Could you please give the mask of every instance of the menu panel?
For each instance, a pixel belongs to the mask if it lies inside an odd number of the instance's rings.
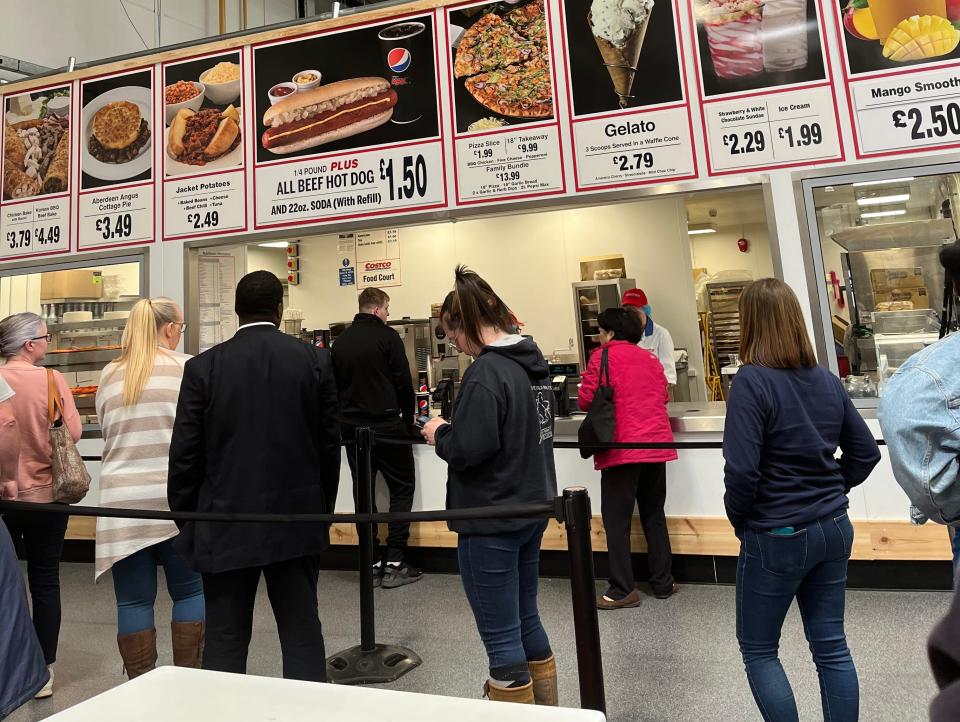
[[[153,102],[155,71],[152,67],[122,73],[101,76],[80,82],[81,115],[79,161],[79,187],[77,233],[79,250],[151,243],[155,237],[155,201],[153,181],[153,156],[155,137]]]
[[[454,141],[454,175],[457,205],[465,205],[553,195],[566,192],[561,138],[555,98],[557,84],[552,51],[551,9],[543,0],[521,0],[515,3],[464,3],[444,8],[445,35],[449,66],[450,120]]]
[[[684,56],[677,4],[642,0],[626,7],[621,0],[568,0],[563,3],[563,30],[576,186],[577,191],[624,187],[697,177],[697,165],[684,71]]]
[[[161,155],[163,168],[163,239],[192,238],[247,231],[246,183],[243,111],[247,104],[241,101],[245,86],[242,52],[235,52],[202,56],[163,65],[164,144]]]
[[[433,13],[397,17],[386,22],[366,23],[285,41],[255,46],[253,54],[256,125],[258,135],[255,158],[255,228],[323,222],[372,214],[409,212],[446,206],[446,187],[438,89],[438,65]]]
[[[960,54],[960,3],[944,0],[874,0],[851,3],[834,1],[839,41],[858,159],[960,146],[960,72],[956,67]]]
[[[820,0],[699,0],[691,3],[691,25],[696,41],[696,61],[709,171],[714,175],[780,167],[817,164],[844,158],[829,58],[824,53],[824,32]]]
[[[0,206],[0,258],[4,260],[69,252],[71,246],[70,237],[71,185],[75,140],[75,97],[73,83],[34,89],[24,93],[5,96],[2,101],[4,128],[2,164],[3,190]]]

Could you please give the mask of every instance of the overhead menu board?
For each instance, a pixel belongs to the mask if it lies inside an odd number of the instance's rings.
[[[161,155],[163,172],[163,218],[162,235],[164,239],[206,237],[247,231],[248,225],[243,110],[247,103],[241,101],[245,86],[243,53],[239,50],[230,53],[201,56],[163,65],[163,106],[164,132]]]
[[[930,151],[935,148],[960,147],[960,70],[956,67],[960,54],[960,31],[953,23],[960,23],[960,3],[950,0],[873,0],[851,4],[833,0],[837,20],[838,40],[843,52],[842,61],[858,158]]]
[[[155,197],[153,179],[155,135],[154,106],[155,67],[150,67],[83,80],[79,83],[81,104],[79,136],[79,190],[77,227],[78,249],[85,250],[151,243],[155,238]]]
[[[679,30],[680,23],[677,3],[666,0],[637,0],[631,4],[619,0],[566,0],[562,17],[568,102],[570,109],[576,191],[601,190],[698,177],[691,115],[684,71],[684,53]]]
[[[448,62],[449,120],[454,141],[454,176],[457,205],[510,201],[566,193],[566,186],[556,94],[557,83],[553,49],[551,8],[542,0],[521,0],[508,3],[471,2],[447,6],[443,11]]]
[[[424,210],[447,206],[434,12],[406,15],[379,22],[350,25],[335,30],[257,46],[253,50],[255,133],[255,228],[263,229]]]
[[[818,0],[691,0],[690,21],[697,51],[695,55],[709,172],[714,175],[827,162],[845,159],[829,59],[825,52],[822,12]]]
[[[3,190],[3,203],[0,215],[0,259],[4,260],[69,252],[71,245],[71,183],[76,135],[75,128],[76,110],[74,84],[67,83],[2,97],[4,129],[2,164]]]

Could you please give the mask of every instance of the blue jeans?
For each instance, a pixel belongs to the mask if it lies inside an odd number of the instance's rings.
[[[115,563],[112,569],[118,616],[118,636],[155,628],[154,607],[157,594],[157,566],[159,562],[164,568],[168,591],[174,603],[172,617],[174,622],[205,621],[205,608],[201,575],[193,571],[174,550],[171,539],[143,549]]]
[[[547,659],[551,654],[549,641],[540,619],[537,602],[540,544],[547,522],[534,522],[521,531],[492,535],[460,535],[458,539],[458,558],[462,582],[488,656],[491,677],[498,680],[525,682],[530,680],[527,661]]]
[[[948,532],[951,538],[951,542],[953,561],[953,565],[954,585],[957,585],[958,578],[960,578],[960,554],[960,527],[950,527]]]
[[[780,633],[787,611],[796,596],[808,642],[818,671],[824,719],[836,722],[859,719],[859,691],[857,675],[844,633],[845,590],[848,564],[854,533],[846,512],[839,512],[795,529],[791,535],[781,535],[744,529],[738,565],[736,595],[737,611],[736,620],[737,636],[751,689],[764,721],[789,722],[798,720],[797,707],[791,687],[778,658]]]

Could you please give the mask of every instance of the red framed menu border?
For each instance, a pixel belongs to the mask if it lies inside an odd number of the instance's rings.
[[[846,161],[846,153],[840,120],[837,93],[833,75],[831,54],[826,41],[825,23],[823,0],[817,0],[818,18],[818,31],[826,76],[826,80],[795,84],[777,88],[766,88],[759,90],[727,95],[709,100],[705,98],[699,49],[699,38],[694,10],[694,2],[688,2],[688,19],[694,51],[694,64],[696,76],[701,120],[703,132],[708,175],[716,177],[774,170],[816,166],[833,163],[842,163]],[[726,170],[714,170],[711,162],[709,129],[706,119],[705,107],[709,104],[749,98],[769,96],[802,90],[823,88],[830,87],[839,151],[839,157],[777,163]]]
[[[644,180],[626,181],[584,186],[580,186],[576,147],[571,147],[574,187],[576,192],[593,192],[651,185],[667,182],[678,182],[699,179],[699,163],[697,155],[692,111],[690,107],[689,85],[686,75],[686,55],[681,33],[681,19],[677,3],[672,1],[676,42],[679,49],[679,71],[683,95],[683,101],[662,104],[633,109],[634,112],[614,111],[576,118],[574,112],[569,53],[564,53],[564,67],[567,72],[566,83],[566,90],[568,105],[568,124],[571,146],[575,146],[575,136],[574,127],[578,123],[614,118],[625,118],[637,116],[650,112],[673,110],[686,108],[693,166],[693,174],[673,176],[661,176]],[[566,25],[566,18],[560,18],[561,36],[564,50],[568,49]]]
[[[71,91],[71,122],[70,126],[71,152],[68,169],[69,177],[74,178],[74,163],[79,164],[79,156],[77,146],[80,135],[77,126],[80,108],[78,94],[79,84],[73,80],[43,85],[13,93],[0,95],[0,112],[5,117],[7,99],[25,94],[58,88],[69,87]],[[36,196],[24,199],[4,201],[0,193],[0,208],[47,200],[67,198],[68,215],[65,226],[67,231],[67,245],[65,249],[36,253],[11,255],[0,258],[0,263],[28,259],[70,254],[72,250],[73,234],[73,205],[72,201],[74,188],[70,187],[66,192]],[[6,132],[0,142],[0,157],[4,166],[6,162],[5,145]]]
[[[870,153],[863,153],[860,145],[858,117],[854,107],[851,85],[862,81],[886,79],[907,75],[917,75],[932,70],[949,70],[953,68],[960,68],[960,61],[956,60],[931,63],[897,70],[896,69],[876,71],[853,76],[849,69],[849,65],[843,33],[844,29],[839,7],[834,5],[835,29],[841,54],[841,64],[848,109],[853,135],[854,152],[857,159],[861,160],[922,154],[960,148],[960,141],[935,145],[925,145],[913,150],[908,148]]]
[[[256,71],[255,50],[260,47],[280,45],[306,38],[320,37],[363,27],[373,26],[431,15],[433,22],[436,82],[437,86],[437,111],[438,133],[436,138],[424,139],[402,143],[380,145],[359,149],[314,154],[290,159],[282,159],[260,163],[256,159],[255,148],[253,155],[253,230],[268,230],[296,226],[300,227],[326,225],[335,222],[359,218],[407,214],[448,207],[449,201],[447,191],[446,146],[444,140],[442,102],[440,91],[440,58],[438,16],[433,8],[394,16],[342,25],[332,29],[302,33],[277,40],[264,41],[250,45],[252,89],[256,92]],[[258,167],[269,167],[312,160],[319,160],[336,155],[377,152],[404,147],[433,145],[440,144],[442,176],[442,187],[443,201],[400,209],[387,209],[330,216],[309,220],[285,221],[277,223],[259,223],[256,212],[257,184],[256,178]],[[256,108],[252,106],[248,112],[253,113],[254,126],[256,130]]]
[[[241,167],[224,170],[218,169],[202,171],[192,174],[167,178],[165,173],[167,157],[165,146],[160,147],[161,162],[160,197],[161,213],[161,242],[180,241],[205,238],[213,236],[246,233],[250,230],[246,188],[250,178],[247,165],[245,147],[242,155],[243,161]],[[166,201],[165,188],[167,183],[214,175],[227,175],[243,171],[244,224],[241,228],[180,235],[175,235],[168,238],[165,231],[165,221]],[[241,110],[247,113],[249,98],[247,92],[247,84],[244,75],[244,45],[236,48],[197,54],[171,61],[161,63],[160,68],[161,87],[165,89],[165,67],[200,59],[227,55],[236,52],[239,57],[241,90]],[[166,130],[165,111],[165,95],[161,95],[161,115]],[[241,116],[241,131],[245,130],[244,118]],[[250,141],[255,142],[255,136]],[[242,139],[247,142],[247,138]]]
[[[116,248],[151,245],[157,241],[156,202],[157,175],[156,170],[156,151],[158,146],[156,141],[157,95],[157,64],[152,64],[126,69],[120,72],[108,72],[85,78],[76,82],[78,99],[82,104],[82,87],[84,83],[107,77],[118,77],[150,70],[152,78],[153,101],[152,116],[151,151],[153,158],[151,165],[151,180],[82,191],[80,184],[82,172],[80,160],[81,150],[78,146],[78,154],[75,179],[78,202],[75,223],[77,247],[77,252],[91,252]],[[154,204],[153,232],[150,240],[144,240],[80,247],[80,196],[151,186],[154,188],[150,201]],[[83,142],[82,129],[77,128],[80,133],[79,143]]]
[[[481,205],[485,203],[502,203],[520,200],[568,194],[563,146],[563,135],[560,119],[557,89],[556,46],[554,39],[554,24],[551,17],[550,2],[544,2],[544,11],[547,23],[550,52],[551,75],[554,100],[554,120],[532,123],[462,136],[466,138],[482,137],[486,135],[501,135],[518,131],[533,130],[541,128],[555,127],[557,132],[560,165],[561,189],[460,201],[456,146],[458,138],[456,127],[456,110],[455,105],[453,67],[449,57],[450,40],[449,29],[449,13],[459,8],[485,4],[476,0],[466,0],[463,2],[447,5],[439,9],[442,13],[444,40],[444,61],[447,67],[448,81],[447,89],[453,162],[454,196],[454,203],[457,207]]]

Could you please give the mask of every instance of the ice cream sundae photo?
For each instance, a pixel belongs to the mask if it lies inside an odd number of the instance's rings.
[[[628,108],[635,97],[632,90],[638,68],[639,60],[655,0],[593,0],[587,20],[609,75],[621,108]]]

